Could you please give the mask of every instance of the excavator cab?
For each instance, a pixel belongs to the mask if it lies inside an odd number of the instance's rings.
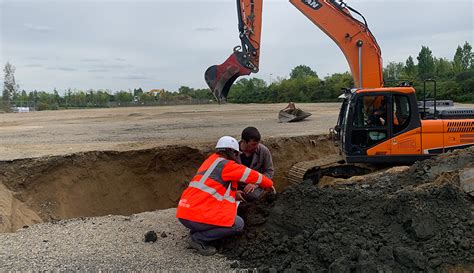
[[[416,101],[414,89],[410,87],[399,88],[353,89],[350,94],[346,94],[342,105],[338,124],[334,129],[338,134],[336,139],[340,150],[348,163],[381,163],[385,161],[411,162],[417,160],[422,151],[413,147],[419,147],[421,139],[421,132],[416,132],[416,129],[421,127],[421,122]],[[398,145],[397,141],[400,141],[402,145]]]

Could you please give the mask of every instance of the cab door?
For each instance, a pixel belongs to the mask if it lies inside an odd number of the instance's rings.
[[[402,94],[394,93],[391,97],[391,111],[390,128],[392,137],[389,141],[390,149],[390,154],[395,155],[413,155],[422,154],[421,139],[421,123],[418,114],[417,107],[415,110],[414,103],[415,99],[413,94]]]
[[[373,93],[358,94],[355,103],[352,114],[352,130],[350,135],[351,139],[350,155],[389,155],[391,146],[388,141],[391,135],[389,124],[390,120],[389,94]]]

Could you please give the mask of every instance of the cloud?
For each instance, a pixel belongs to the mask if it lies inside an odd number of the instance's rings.
[[[88,59],[82,59],[79,61],[84,62],[101,62],[105,60],[103,59],[95,58],[92,58]]]
[[[76,71],[77,69],[66,67],[58,67],[57,70],[66,71]]]
[[[217,27],[198,27],[193,29],[195,30],[193,31],[202,32],[214,32],[219,30],[219,28]]]
[[[42,65],[38,64],[28,64],[24,66],[27,67],[32,67],[30,68],[38,67],[42,67]]]
[[[92,69],[88,70],[88,72],[93,73],[103,72],[107,72],[110,70],[106,69]]]
[[[113,77],[117,79],[130,80],[141,80],[150,79],[150,78],[145,76],[131,75],[127,75],[129,76]]]
[[[123,58],[115,58],[114,60],[122,62],[125,62],[127,60]]]
[[[24,59],[31,60],[37,60],[41,61],[48,60],[48,58],[42,57],[28,57]]]
[[[49,32],[53,30],[54,29],[48,26],[36,25],[35,25],[28,23],[27,23],[23,25],[27,30],[37,32]]]
[[[131,65],[127,64],[106,64],[100,63],[98,64],[91,64],[92,67],[99,69],[123,69],[132,67]]]
[[[67,67],[50,67],[46,69],[51,70],[67,71],[75,71],[78,69]]]

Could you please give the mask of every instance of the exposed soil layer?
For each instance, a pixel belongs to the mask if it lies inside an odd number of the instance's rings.
[[[99,151],[60,156],[13,160],[0,162],[0,224],[0,232],[14,231],[23,226],[45,221],[83,217],[99,216],[111,214],[118,215],[128,215],[141,212],[175,207],[183,190],[207,155],[212,152],[214,143],[209,143],[197,148],[182,146],[168,146],[151,149],[121,152],[115,151]],[[289,168],[298,161],[322,157],[337,152],[326,136],[303,136],[301,137],[284,137],[268,139],[264,142],[272,151],[276,172],[274,179],[278,189],[283,189],[288,183],[286,177]]]
[[[474,147],[468,150],[459,151],[414,164],[409,168],[402,168],[397,171],[387,171],[375,176],[369,176],[365,179],[354,179],[344,185],[325,187],[313,186],[309,181],[288,187],[283,193],[267,197],[259,203],[251,206],[246,205],[239,207],[239,213],[247,220],[244,235],[224,243],[222,251],[229,257],[241,261],[233,266],[244,268],[258,268],[264,271],[298,270],[306,272],[410,272],[423,271],[434,272],[441,271],[474,272],[474,234],[473,199],[460,189],[458,172],[463,169],[474,167]]]

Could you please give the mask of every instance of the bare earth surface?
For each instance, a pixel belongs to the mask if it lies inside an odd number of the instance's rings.
[[[271,268],[300,270],[321,268],[334,272],[348,272],[356,268],[366,269],[371,264],[376,271],[399,272],[472,272],[474,261],[473,248],[474,207],[471,198],[462,192],[460,186],[462,173],[472,173],[473,164],[472,149],[454,153],[410,167],[397,167],[385,175],[377,173],[364,177],[355,177],[341,182],[341,189],[304,188],[281,192],[288,184],[287,171],[297,162],[328,157],[336,152],[332,142],[319,134],[325,134],[336,124],[340,103],[298,104],[301,109],[314,114],[306,120],[296,123],[277,123],[278,112],[286,104],[203,105],[51,111],[0,115],[0,271],[82,270],[87,271],[109,270],[176,271],[230,271],[237,266],[245,268],[259,266]],[[277,171],[274,180],[278,191],[276,203],[257,211],[256,217],[246,219],[246,235],[233,239],[241,249],[246,238],[258,244],[232,256],[227,252],[210,257],[203,257],[187,247],[188,231],[175,218],[175,205],[186,183],[221,135],[230,135],[240,138],[240,133],[246,126],[256,126],[262,133],[265,144],[271,149]],[[313,237],[293,234],[299,224],[316,229]],[[144,243],[143,236],[149,230],[155,230],[159,237],[156,243]],[[251,237],[259,233],[258,224],[265,217],[269,218],[264,236]],[[277,256],[282,251],[295,256],[290,259]],[[384,225],[395,228],[394,242],[390,243],[393,234]],[[324,181],[328,186],[335,183],[335,179]],[[379,225],[383,219],[389,224]],[[374,179],[373,186],[366,182]],[[408,176],[404,181],[400,175]]]
[[[327,133],[335,124],[339,110],[339,103],[323,104],[298,104],[297,106],[313,115],[303,122],[293,123],[277,123],[278,111],[287,104],[209,105],[150,107],[52,111],[0,115],[0,161],[4,169],[0,173],[0,232],[10,232],[24,226],[14,233],[0,233],[0,270],[180,270],[205,270],[218,271],[229,270],[232,262],[221,255],[204,257],[187,248],[188,231],[176,221],[174,208],[131,215],[134,211],[148,211],[158,207],[168,207],[176,202],[175,198],[181,190],[180,183],[191,176],[203,155],[201,151],[187,147],[208,147],[223,135],[231,135],[238,138],[242,129],[248,126],[257,126],[265,139],[270,139],[276,162],[281,162],[280,170],[286,168],[297,161],[328,149],[312,149],[307,138],[291,141],[274,138]],[[104,215],[104,212],[93,212],[104,208],[111,213],[131,216],[105,216],[93,218],[79,218],[56,221],[40,215],[44,211],[62,212],[61,204],[70,202],[74,204],[71,208],[92,207],[94,211],[63,216],[59,219],[92,215]],[[158,242],[151,244],[143,242],[143,235],[150,230],[158,232]],[[62,155],[82,152],[107,150],[125,152],[106,154],[99,153],[76,154],[70,158]],[[176,158],[187,158],[177,165],[170,166],[169,161],[176,162]],[[184,145],[170,148],[163,147],[171,144]],[[14,159],[25,159],[17,162],[7,162]],[[136,185],[133,190],[126,185]],[[80,197],[89,196],[85,201]],[[52,155],[60,157],[43,157]]]
[[[278,123],[278,111],[285,108],[287,104],[254,104],[240,105],[236,104],[216,105],[193,105],[99,109],[50,111],[4,114],[0,115],[0,160],[10,160],[14,159],[66,154],[77,152],[97,150],[112,150],[121,151],[135,149],[141,149],[173,144],[195,145],[204,142],[213,142],[223,135],[239,136],[242,129],[248,126],[255,126],[260,130],[264,138],[286,136],[292,136],[328,133],[329,128],[336,124],[340,103],[309,103],[307,104],[297,104],[297,107],[314,114],[305,121],[294,123]]]

